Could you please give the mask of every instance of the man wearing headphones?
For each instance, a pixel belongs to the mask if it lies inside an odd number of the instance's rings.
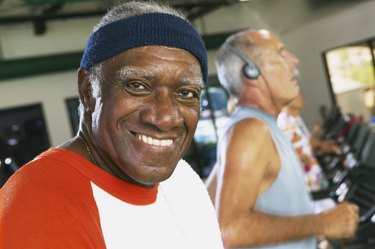
[[[277,126],[276,119],[282,108],[298,95],[299,89],[296,78],[297,74],[298,59],[284,48],[283,43],[273,34],[265,30],[247,30],[230,36],[219,50],[216,65],[219,79],[236,103],[236,108],[218,144],[217,163],[206,183],[216,208],[225,248],[249,247],[258,248],[316,249],[316,236],[321,236],[335,239],[349,237],[355,233],[358,221],[358,207],[348,203],[339,204],[334,208],[319,214],[313,214],[313,204],[308,192],[297,156],[290,142]]]

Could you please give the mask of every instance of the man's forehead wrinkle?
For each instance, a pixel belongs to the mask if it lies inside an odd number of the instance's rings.
[[[188,71],[192,73],[193,74],[197,73],[198,71],[201,75],[201,67],[199,65],[195,64],[191,64],[188,69]]]
[[[148,78],[150,79],[155,78],[155,74],[152,70],[148,70],[140,67],[137,67],[125,66],[118,70],[117,74],[120,79],[125,79],[128,77],[133,77]],[[187,72],[192,75],[189,75],[185,74],[181,77],[180,81],[184,83],[185,84],[191,84],[198,85],[204,88],[204,84],[200,70],[200,66],[198,65],[193,64],[188,68]],[[198,76],[197,74],[198,71]]]

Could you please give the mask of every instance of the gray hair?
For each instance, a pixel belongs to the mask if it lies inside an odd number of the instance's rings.
[[[259,49],[256,43],[252,42],[248,34],[256,30],[249,30],[243,31],[232,35],[226,39],[226,40],[219,49],[217,55],[216,59],[215,64],[217,71],[218,78],[221,84],[228,92],[228,93],[234,97],[239,97],[242,93],[243,87],[243,83],[242,78],[243,76],[242,71],[243,65],[246,63],[237,55],[236,55],[227,48],[230,46],[238,48],[245,56],[253,61],[258,58],[259,53]]]
[[[92,33],[93,33],[103,26],[116,21],[134,16],[150,13],[161,13],[173,15],[181,18],[186,21],[188,21],[186,16],[181,12],[173,8],[168,5],[163,5],[150,1],[146,2],[136,1],[130,1],[116,6],[111,9],[103,16],[101,20],[98,24],[94,26]],[[101,83],[103,82],[102,67],[105,61],[91,67],[88,71],[88,76],[91,83],[93,94],[95,96],[99,96],[101,92]],[[80,102],[79,112],[82,117],[83,111],[83,106]]]

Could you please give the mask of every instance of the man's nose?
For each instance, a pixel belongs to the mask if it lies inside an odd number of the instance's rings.
[[[162,131],[167,131],[173,128],[182,124],[183,122],[183,118],[179,109],[178,103],[175,102],[178,101],[174,98],[173,94],[167,93],[159,93],[152,96],[151,95],[149,101],[150,101],[145,109],[141,111],[141,120],[146,123],[147,123],[156,127]]]
[[[288,51],[288,56],[289,60],[293,66],[298,66],[299,64],[300,63],[298,58],[293,54],[289,52]]]

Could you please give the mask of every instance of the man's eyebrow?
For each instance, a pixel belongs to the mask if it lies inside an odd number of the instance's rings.
[[[155,77],[154,73],[150,70],[148,70],[143,68],[135,67],[125,66],[119,70],[118,69],[117,74],[120,79],[125,79],[129,77],[135,77],[151,79]]]
[[[151,80],[155,78],[156,77],[153,71],[138,67],[123,66],[121,69],[117,71],[117,75],[120,79],[124,80],[130,77],[146,78],[147,79]],[[187,75],[186,74],[181,77],[181,83],[189,85],[197,85],[201,87],[202,88],[204,88],[204,84],[201,73],[199,77]],[[199,66],[194,65],[189,68],[188,72],[192,73],[193,75],[196,69],[200,70]]]
[[[204,83],[202,78],[201,77],[197,77],[189,76],[186,75],[182,77],[181,81],[183,84],[190,85],[197,85],[202,88],[204,88]]]

